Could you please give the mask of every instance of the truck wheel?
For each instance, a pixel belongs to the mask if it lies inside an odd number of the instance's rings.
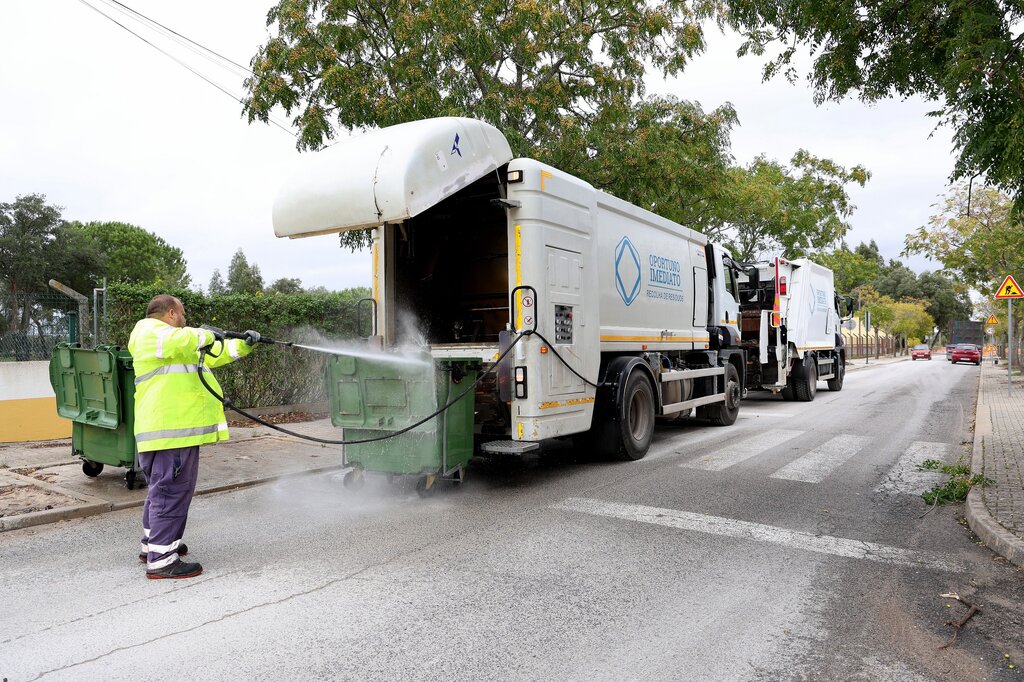
[[[795,396],[798,401],[805,402],[809,402],[813,400],[815,396],[817,388],[817,363],[815,358],[812,354],[807,354],[804,359],[802,376],[797,379],[794,388]]]
[[[83,460],[82,465],[83,472],[86,476],[95,477],[101,473],[104,467],[103,463],[94,462],[87,460]]]
[[[843,386],[845,375],[845,357],[840,354],[835,358],[834,378],[827,380],[827,385],[829,390],[835,392],[841,391]]]
[[[738,416],[741,396],[739,375],[733,363],[726,363],[725,368],[725,401],[707,406],[706,415],[709,421],[713,424],[721,426],[728,426],[734,424]]]
[[[618,454],[628,460],[639,460],[645,456],[653,437],[655,421],[655,404],[653,390],[650,383],[640,371],[633,371],[627,379],[621,403],[618,407],[619,414],[618,429],[619,443]]]

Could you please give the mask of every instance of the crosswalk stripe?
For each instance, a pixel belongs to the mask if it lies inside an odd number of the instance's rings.
[[[944,480],[944,475],[938,472],[919,470],[919,465],[929,458],[945,462],[950,446],[946,443],[915,441],[905,451],[876,489],[875,492],[891,495],[902,493],[919,495]]]
[[[847,461],[870,441],[870,437],[851,435],[839,435],[822,444],[801,457],[780,469],[769,477],[773,478],[812,483],[817,483],[823,480]]]
[[[735,442],[720,450],[699,457],[679,465],[686,468],[716,471],[720,471],[745,461],[798,436],[803,435],[804,431],[778,429],[767,431]]]
[[[874,561],[894,565],[918,568],[923,566],[946,571],[962,572],[966,569],[960,561],[942,555],[905,549],[855,539],[815,534],[762,524],[683,511],[632,504],[617,503],[587,498],[568,498],[552,506],[556,509],[710,534],[773,544],[800,550],[842,557]]]

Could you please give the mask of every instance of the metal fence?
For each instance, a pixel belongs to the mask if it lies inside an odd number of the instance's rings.
[[[79,310],[76,302],[60,293],[30,295],[27,305],[23,299],[14,304],[9,298],[0,299],[0,362],[43,360],[49,360],[54,346],[62,341],[79,341],[85,343],[91,340],[82,336],[80,329],[88,327],[88,321],[79,321]]]
[[[876,337],[872,334],[866,335],[857,335],[845,334],[847,358],[879,357],[896,353],[905,352],[905,348],[900,344],[898,340],[891,337],[881,336]]]

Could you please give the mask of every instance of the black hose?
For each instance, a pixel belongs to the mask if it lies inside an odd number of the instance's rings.
[[[484,378],[495,371],[501,362],[524,337],[534,335],[538,336],[564,365],[574,374],[587,384],[598,389],[599,385],[589,381],[577,372],[568,363],[540,333],[534,330],[527,330],[519,333],[509,346],[499,356],[490,367],[480,374],[474,382],[461,393],[434,412],[415,423],[396,431],[389,432],[385,435],[362,439],[350,440],[341,440],[325,439],[289,430],[267,421],[236,406],[227,398],[219,394],[209,385],[204,376],[204,363],[206,354],[210,351],[210,346],[200,349],[199,368],[198,374],[200,381],[207,391],[225,407],[233,410],[253,421],[284,434],[318,443],[334,445],[353,445],[380,441],[392,438],[410,431],[420,426],[449,409],[476,388]]]
[[[254,421],[272,429],[295,437],[324,444],[337,445],[352,445],[380,441],[395,437],[417,428],[450,408],[476,388],[487,375],[495,371],[501,361],[527,333],[517,336],[510,345],[496,360],[492,366],[480,374],[476,380],[460,394],[433,413],[413,424],[396,431],[390,432],[384,435],[370,438],[351,440],[342,440],[324,439],[292,431],[271,423],[245,411],[233,405],[231,401],[213,390],[204,377],[204,360],[206,349],[200,350],[199,377],[201,382],[208,392],[226,407],[231,409]]]

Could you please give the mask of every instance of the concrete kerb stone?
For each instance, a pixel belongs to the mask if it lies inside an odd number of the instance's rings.
[[[972,487],[966,500],[966,516],[969,526],[991,550],[999,554],[1015,565],[1024,567],[1024,541],[1003,527],[989,512],[984,502],[982,490],[978,487]],[[978,396],[976,409],[974,439],[971,462],[972,473],[982,474],[986,440],[991,442],[992,430],[990,411],[985,401],[982,371],[979,375]]]

